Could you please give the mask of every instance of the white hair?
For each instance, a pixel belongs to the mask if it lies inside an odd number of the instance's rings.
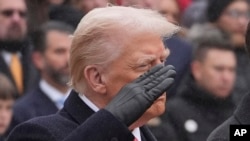
[[[98,8],[94,9],[84,16],[84,17],[80,22],[73,36],[73,40],[72,44],[70,60],[71,78],[71,84],[77,91],[82,92],[85,90],[86,84],[85,79],[83,75],[84,68],[89,65],[100,65],[107,66],[107,64],[119,56],[122,47],[128,42],[131,37],[135,37],[140,34],[145,33],[155,34],[164,37],[171,37],[175,33],[179,31],[179,27],[170,23],[162,16],[157,12],[152,10],[140,9],[135,8],[131,7],[111,6],[112,7]]]

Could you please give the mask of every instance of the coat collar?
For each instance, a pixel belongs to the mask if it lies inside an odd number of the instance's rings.
[[[94,111],[87,106],[80,98],[78,95],[78,93],[73,90],[72,90],[68,98],[67,99],[64,104],[64,108],[63,109],[68,112],[73,119],[79,124],[81,124],[93,114],[94,114]]]
[[[69,113],[73,120],[79,124],[81,124],[86,120],[93,114],[94,114],[94,111],[87,106],[80,98],[78,95],[78,93],[73,90],[72,90],[70,94],[64,104],[64,108],[61,110],[65,110],[68,114]],[[142,141],[157,141],[151,132],[146,126],[141,126],[143,127],[140,127],[142,137]]]
[[[248,94],[242,98],[242,100],[235,112],[234,114],[236,119],[242,124],[250,124],[250,110],[249,112],[250,104],[250,93]]]

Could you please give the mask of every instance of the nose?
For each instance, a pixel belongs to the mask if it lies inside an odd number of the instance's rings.
[[[12,17],[11,17],[14,22],[18,22],[23,18],[18,14],[20,13],[15,12]]]
[[[234,81],[234,73],[230,71],[224,71],[223,75],[223,79],[224,83],[230,83]]]

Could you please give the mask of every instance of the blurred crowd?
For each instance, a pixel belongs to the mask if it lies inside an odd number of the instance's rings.
[[[64,100],[66,99],[71,89],[68,84],[69,80],[69,67],[68,63],[70,48],[72,40],[70,36],[76,28],[82,17],[91,10],[95,8],[115,5],[130,6],[141,8],[147,8],[155,10],[159,12],[170,22],[182,27],[181,31],[170,39],[164,38],[163,40],[165,47],[170,49],[170,54],[165,63],[167,65],[171,64],[176,68],[177,74],[174,86],[167,93],[166,112],[160,117],[152,119],[148,124],[158,141],[205,141],[211,132],[233,114],[234,110],[240,102],[243,96],[247,94],[250,88],[250,62],[249,57],[245,48],[245,35],[250,17],[250,4],[248,0],[25,0],[0,0],[0,121],[0,141],[4,140],[14,127],[23,122],[35,117],[53,114],[63,107]]]

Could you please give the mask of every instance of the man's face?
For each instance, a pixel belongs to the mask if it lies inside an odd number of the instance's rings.
[[[0,135],[3,135],[9,126],[12,118],[12,109],[14,102],[15,101],[11,99],[7,100],[4,100],[0,99]]]
[[[236,2],[232,2],[225,10],[222,14],[220,18],[218,19],[217,23],[219,26],[219,27],[228,32],[231,34],[240,34],[245,35],[246,29],[247,29],[247,25],[249,20],[249,5],[244,1],[234,1]]]
[[[203,61],[201,62],[196,62],[198,65],[195,70],[196,72],[195,77],[196,83],[217,97],[225,98],[229,95],[234,85],[235,79],[236,60],[235,57],[234,53],[229,51],[214,49],[210,49],[207,53]]]
[[[124,47],[122,52],[120,56],[116,59],[109,65],[104,73],[104,76],[106,81],[107,93],[109,96],[109,102],[116,95],[123,86],[132,81],[147,71],[155,65],[164,63],[164,62],[169,54],[169,50],[164,48],[164,46],[160,37],[150,34],[146,33],[137,36],[128,42],[128,44]],[[166,95],[164,94],[157,100],[154,103],[146,112],[142,117],[143,123],[141,124],[145,124],[148,120],[161,114],[165,111],[165,107]]]
[[[107,6],[108,2],[108,0],[80,0],[80,3],[79,3],[82,10],[86,13],[90,11],[95,8],[103,7]]]
[[[63,86],[67,86],[66,85],[69,80],[69,64],[68,66],[69,54],[71,45],[71,41],[73,41],[69,38],[69,34],[54,30],[47,33],[47,39],[46,37],[47,42],[46,49],[43,55],[44,64],[42,70],[42,72],[46,74],[46,76],[52,80],[53,82]]]
[[[26,15],[27,11],[25,2],[23,1],[25,0],[0,0],[0,40],[7,41],[18,41],[22,40],[25,36],[27,31],[27,26]]]

